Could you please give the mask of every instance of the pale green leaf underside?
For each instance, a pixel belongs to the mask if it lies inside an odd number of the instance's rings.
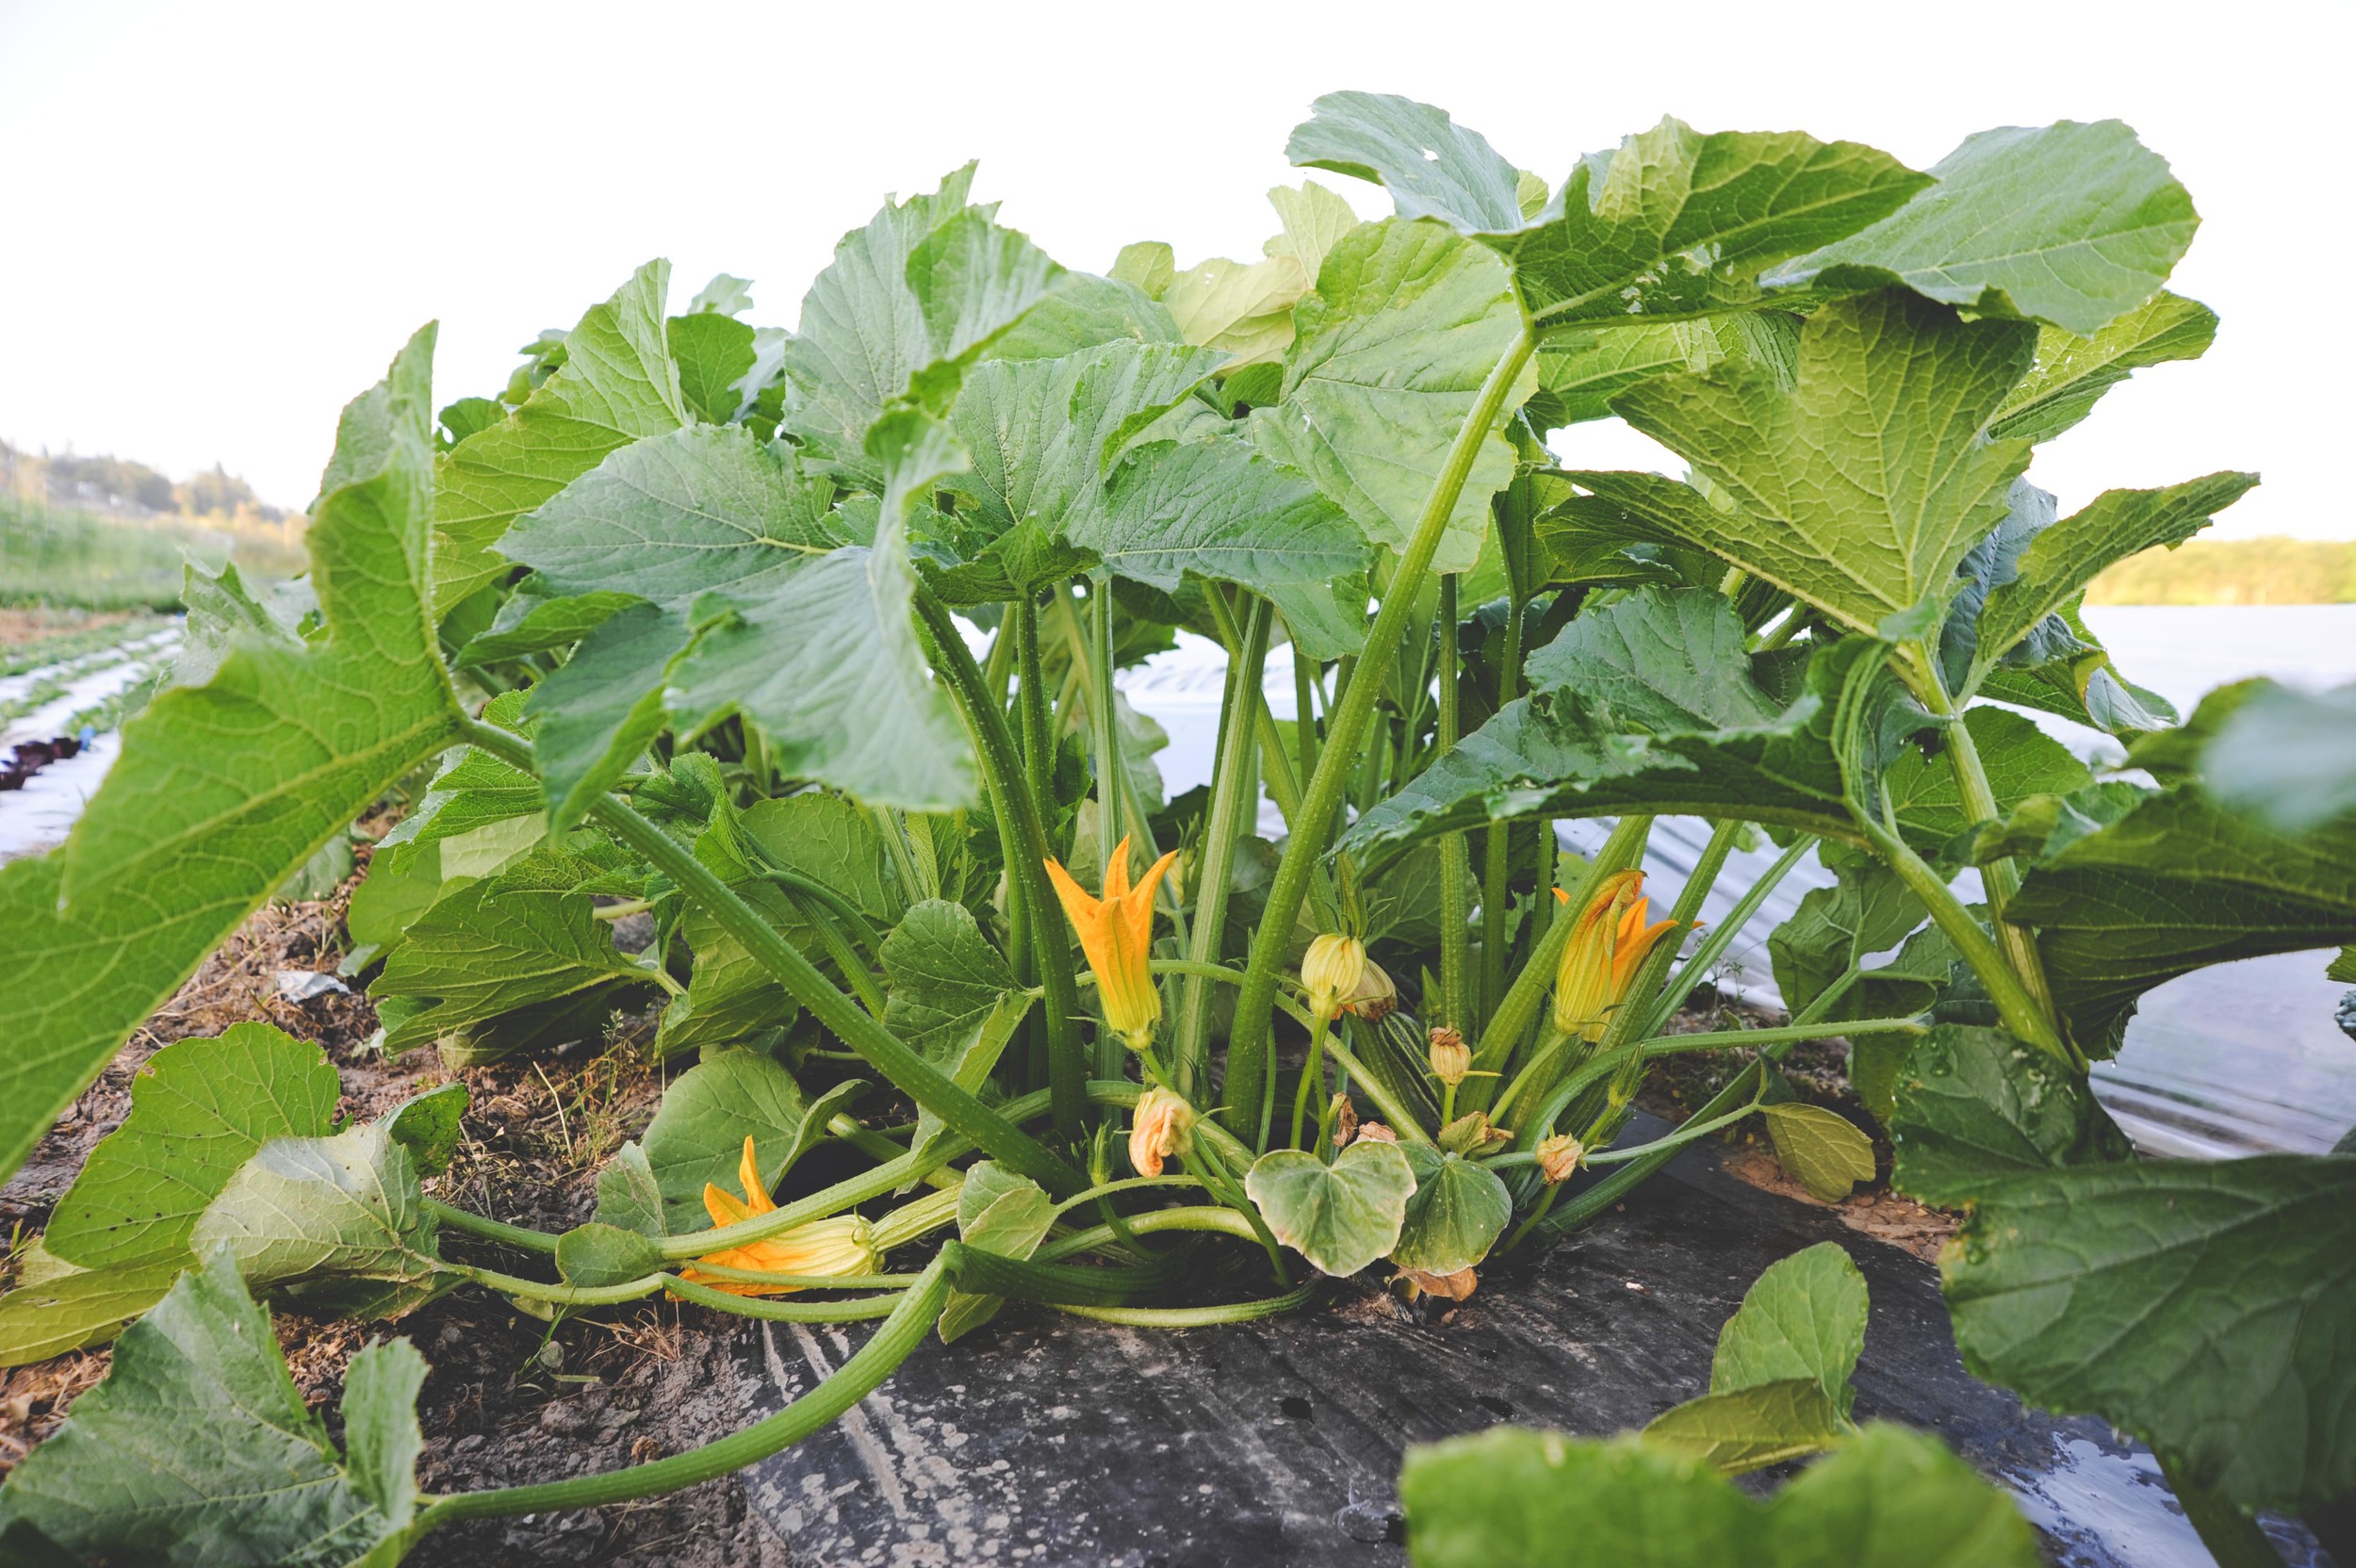
[[[1768,1104],[1761,1110],[1779,1159],[1788,1171],[1820,1200],[1832,1202],[1846,1198],[1857,1183],[1873,1181],[1875,1168],[1871,1139],[1846,1118],[1827,1108],[1800,1102]]]
[[[1322,1272],[1339,1277],[1353,1274],[1386,1254],[1398,1241],[1416,1179],[1399,1146],[1373,1140],[1351,1143],[1329,1166],[1315,1154],[1298,1150],[1277,1150],[1260,1157],[1246,1177],[1246,1191],[1279,1241],[1300,1252]]]
[[[0,997],[11,1021],[11,1045],[0,1068],[0,1172],[12,1171],[34,1141],[123,1041],[274,888],[412,767],[447,744],[461,715],[438,660],[427,601],[431,329],[404,348],[386,382],[348,407],[308,540],[327,636],[305,648],[256,642],[232,653],[206,685],[165,692],[124,729],[123,752],[63,851],[0,868],[0,949],[10,956]]]

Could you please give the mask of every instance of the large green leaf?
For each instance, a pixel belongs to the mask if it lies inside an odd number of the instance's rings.
[[[472,1025],[527,1006],[651,979],[631,956],[615,948],[611,926],[597,919],[593,897],[576,890],[597,868],[568,854],[548,850],[535,853],[499,876],[460,886],[414,921],[369,990],[378,998],[414,999],[397,1021],[387,1021],[385,1048],[397,1052],[457,1034]]]
[[[666,260],[646,263],[610,300],[590,309],[565,339],[564,365],[533,391],[529,400],[496,425],[475,433],[434,460],[433,606],[444,613],[475,590],[502,577],[510,567],[492,548],[514,519],[548,500],[610,453],[645,436],[677,429],[692,420],[667,345],[663,311],[670,275]]]
[[[1523,328],[1507,270],[1493,252],[1436,225],[1395,219],[1352,229],[1325,257],[1315,291],[1295,307],[1296,339],[1284,356],[1281,403],[1252,411],[1251,429],[1262,453],[1305,474],[1376,542],[1402,551],[1484,382]],[[1464,571],[1475,564],[1487,526],[1490,498],[1513,476],[1514,450],[1501,433],[1490,433],[1479,449],[1434,560],[1434,570]],[[1527,368],[1504,402],[1508,413],[1534,389],[1535,374]]]
[[[253,642],[229,655],[207,684],[165,691],[124,728],[123,750],[63,850],[0,868],[0,951],[9,956],[0,992],[12,1033],[0,1070],[0,1174],[13,1170],[54,1117],[82,1090],[120,1044],[267,895],[410,769],[448,743],[462,714],[439,662],[427,597],[431,328],[398,355],[386,381],[347,407],[307,539],[327,635],[303,648]]]
[[[2215,513],[2233,503],[2258,482],[2255,474],[2220,472],[2162,490],[2106,490],[2085,509],[2037,532],[2009,573],[1992,583],[1977,620],[1977,652],[1963,692],[1975,692],[1985,672],[2049,617],[2074,606],[2093,579],[2108,566],[2155,546],[2174,547],[2207,526]]]
[[[891,1032],[938,1065],[962,1087],[978,1093],[1031,1005],[1033,995],[1019,986],[1005,960],[984,938],[972,913],[964,906],[941,899],[916,903],[881,946],[880,959],[889,984],[884,1023]],[[938,1116],[921,1109],[911,1148],[924,1149],[943,1127]]]
[[[1512,1217],[1512,1199],[1501,1178],[1484,1167],[1425,1144],[1404,1147],[1416,1182],[1398,1240],[1389,1253],[1399,1267],[1445,1277],[1481,1263]]]
[[[0,1538],[14,1546],[28,1528],[73,1556],[200,1568],[354,1568],[398,1561],[416,1511],[414,1463],[421,1444],[414,1405],[427,1367],[405,1339],[373,1345],[355,1356],[346,1374],[342,1410],[348,1452],[339,1456],[320,1417],[309,1412],[278,1353],[269,1315],[249,1297],[232,1260],[221,1253],[186,1275],[158,1307],[123,1335],[105,1383],[76,1401],[65,1425],[15,1469],[0,1491]]]
[[[2064,122],[2036,129],[2010,127],[1974,133],[1930,172],[1939,182],[1874,226],[1779,267],[1764,280],[1771,286],[1845,289],[1901,283],[1925,297],[1988,315],[2020,315],[2086,337],[2151,297],[2187,249],[2198,221],[2188,195],[2158,155],[2143,148],[2121,122]]]
[[[1647,695],[1642,709],[1665,715],[1677,708],[1710,715],[1719,704],[1763,705],[1773,715],[1761,723],[1648,734],[1597,722],[1579,695],[1587,670],[1551,662],[1545,668],[1561,687],[1514,701],[1357,822],[1343,841],[1346,847],[1366,849],[1487,822],[1527,817],[1618,815],[1629,811],[1684,813],[1786,825],[1854,842],[1860,837],[1846,805],[1846,786],[1833,743],[1841,691],[1864,660],[1880,658],[1883,645],[1853,638],[1813,656],[1801,696],[1778,710],[1762,690],[1754,698],[1742,694],[1742,669],[1712,668],[1708,678],[1674,703]],[[1656,664],[1642,681],[1607,669],[1595,672],[1633,713],[1643,689],[1677,690]],[[1672,645],[1656,638],[1616,638],[1616,649],[1669,653]]]
[[[1868,1295],[1863,1276],[1840,1245],[1825,1241],[1785,1258],[1766,1269],[1748,1290],[1737,1313],[1723,1327],[1715,1351],[1710,1392],[1722,1395],[1788,1379],[1813,1380],[1839,1413],[1845,1415],[1854,1398],[1849,1380],[1862,1349],[1868,1315]]]
[[[970,164],[948,176],[937,192],[885,205],[867,225],[845,236],[803,301],[799,332],[786,344],[785,369],[790,390],[783,423],[801,444],[812,468],[843,476],[858,487],[880,491],[886,482],[881,456],[868,448],[868,433],[892,404],[914,393],[939,402],[955,390],[958,373],[1032,306],[1049,298],[1063,272],[1021,236],[990,222],[993,208],[966,205],[973,170]]]
[[[2036,367],[2006,399],[1988,430],[1991,437],[2047,441],[2084,419],[2102,394],[2141,368],[2201,356],[2213,341],[2218,318],[2205,306],[2164,290],[2086,337],[2050,326],[2040,331]]]
[[[872,802],[918,810],[951,810],[970,804],[976,791],[972,748],[945,695],[932,680],[912,623],[915,582],[907,539],[909,514],[945,477],[965,467],[966,456],[943,428],[911,408],[886,416],[869,433],[868,457],[888,481],[873,541],[813,555],[758,593],[741,595],[723,581],[712,596],[733,611],[703,634],[677,670],[676,720],[691,734],[741,712],[770,736],[772,763],[786,773],[819,779]]]
[[[1325,1274],[1339,1276],[1352,1275],[1386,1254],[1399,1239],[1407,1206],[1417,1184],[1413,1169],[1398,1144],[1360,1140],[1344,1149],[1330,1165],[1314,1152],[1280,1149],[1260,1156],[1246,1177],[1246,1191],[1277,1240],[1296,1250]]]
[[[2069,795],[2094,783],[2090,770],[2061,743],[2045,734],[2032,720],[2002,709],[1977,706],[1965,713],[1962,727],[1972,741],[1999,813],[2006,813],[2030,797]],[[1912,837],[1935,842],[1952,839],[1978,824],[1963,799],[1951,758],[1910,747],[1900,749],[1882,772],[1882,784],[1891,809]]]
[[[1771,722],[1783,707],[1763,691],[1753,675],[1746,631],[1726,596],[1704,590],[1639,588],[1626,596],[1579,616],[1526,662],[1530,687],[1541,693],[1573,692],[1597,722],[1627,732],[1661,734],[1749,727]]]
[[[1539,212],[1528,212],[1520,174],[1481,138],[1436,108],[1394,96],[1342,91],[1317,99],[1313,119],[1296,129],[1286,151],[1292,161],[1379,181],[1391,190],[1402,218],[1431,217],[1492,244],[1511,259],[1526,304],[1542,321],[1621,320],[1633,314],[1671,314],[1754,298],[1747,282],[1764,268],[1857,232],[1896,211],[1929,180],[1873,149],[1855,143],[1824,143],[1801,133],[1698,133],[1673,118],[1622,142],[1616,150],[1582,160]]]
[[[1240,584],[1271,598],[1292,620],[1295,608],[1314,606],[1332,584],[1364,570],[1368,550],[1359,531],[1301,475],[1261,457],[1246,442],[1219,436],[1204,442],[1153,442],[1131,454],[1110,479],[1101,511],[1081,520],[1070,532],[1073,542],[1089,550],[1106,569],[1167,591],[1176,591],[1185,574]]]
[[[1566,1561],[1566,1544],[1577,1543],[1578,1560],[1627,1568],[1720,1568],[1738,1563],[1781,1568],[2032,1568],[2039,1561],[2035,1534],[2011,1501],[1930,1436],[1875,1423],[1764,1502],[1747,1496],[1709,1465],[1627,1435],[1606,1443],[1508,1427],[1410,1449],[1399,1484],[1415,1568],[1545,1568]]]
[[[2037,333],[2021,322],[1959,320],[1953,311],[1903,292],[1890,291],[1827,304],[1810,318],[1801,335],[1796,385],[1789,391],[1753,361],[1730,362],[1709,374],[1668,377],[1642,384],[1612,400],[1628,422],[1681,454],[1733,503],[1722,512],[1695,492],[1661,482],[1648,488],[1660,504],[1651,523],[1804,598],[1841,623],[1861,631],[1954,591],[1957,564],[2006,514],[2006,490],[2031,456],[2027,442],[1988,442],[1981,431],[2033,362]]]
[[[178,1041],[157,1053],[132,1081],[132,1111],[122,1126],[98,1144],[51,1218],[41,1245],[55,1265],[0,1299],[0,1364],[20,1364],[104,1339],[163,1296],[181,1270],[194,1264],[188,1239],[199,1215],[264,1141],[279,1136],[321,1136],[331,1130],[340,1088],[335,1070],[317,1046],[293,1040],[268,1023],[236,1023],[220,1037]]]
[[[2263,1156],[2224,1162],[2141,1162],[2058,1171],[2001,1184],[1985,1193],[1941,1266],[1958,1344],[1971,1369],[2048,1408],[2090,1412],[2150,1444],[2183,1482],[2220,1491],[2242,1506],[2299,1510],[2321,1504],[2356,1486],[2356,1412],[2346,1397],[2356,1340],[2356,1157]]]
[[[445,1285],[435,1250],[436,1220],[426,1210],[408,1150],[381,1122],[356,1126],[330,1137],[283,1137],[265,1143],[230,1181],[196,1222],[189,1243],[202,1258],[227,1248],[248,1284],[310,1308],[357,1316],[400,1315],[427,1300]]]
[[[1889,1131],[1895,1152],[1892,1185],[1922,1201],[1954,1205],[1969,1202],[2011,1179],[2075,1167],[2114,1164],[2133,1157],[2132,1146],[2097,1102],[2086,1080],[2061,1068],[2051,1053],[2037,1050],[1994,1028],[1940,1023],[1916,1041],[1898,1078]]]
[[[743,1199],[739,1172],[745,1138],[752,1138],[766,1198],[809,1143],[810,1102],[787,1069],[763,1053],[724,1050],[673,1081],[643,1139],[644,1158],[662,1195],[664,1218],[672,1233],[687,1233],[711,1227],[701,1197],[707,1183]]]
[[[2141,993],[2177,974],[2233,959],[2356,942],[2356,821],[2343,821],[2303,837],[2282,834],[2221,808],[2189,785],[2151,796],[2108,826],[2076,839],[2027,874],[2021,890],[2006,906],[2004,919],[2034,927],[2054,992],[2081,1046],[2091,1051],[2111,1049]]]

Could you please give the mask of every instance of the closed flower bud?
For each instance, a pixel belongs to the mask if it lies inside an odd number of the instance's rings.
[[[1340,1009],[1371,1022],[1380,1021],[1396,1007],[1396,987],[1390,976],[1378,963],[1368,957],[1364,960],[1361,976],[1357,985],[1339,998]]]
[[[1578,1139],[1568,1135],[1556,1135],[1544,1139],[1535,1150],[1537,1167],[1547,1184],[1559,1184],[1568,1180],[1582,1160],[1584,1152]]]
[[[1185,1098],[1168,1089],[1157,1087],[1148,1090],[1135,1108],[1129,1151],[1131,1164],[1142,1177],[1161,1176],[1166,1158],[1187,1155],[1191,1149],[1191,1130],[1196,1115]]]
[[[1301,963],[1301,981],[1309,995],[1312,1013],[1328,1021],[1338,1011],[1343,1000],[1356,991],[1364,979],[1366,961],[1364,944],[1354,938],[1328,933],[1314,938]]]
[[[1443,1084],[1450,1088],[1459,1086],[1470,1070],[1471,1054],[1460,1032],[1451,1027],[1443,1025],[1431,1028],[1429,1035],[1429,1056],[1432,1072]]]

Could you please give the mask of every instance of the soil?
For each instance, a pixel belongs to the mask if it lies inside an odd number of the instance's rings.
[[[371,1049],[375,1011],[364,994],[333,991],[297,1003],[281,992],[280,971],[333,971],[345,951],[341,919],[350,884],[333,899],[261,910],[134,1037],[0,1192],[0,1218],[20,1245],[36,1234],[94,1146],[127,1115],[132,1075],[161,1046],[257,1018],[323,1047],[339,1072],[342,1115],[366,1119],[452,1077],[467,1084],[472,1102],[450,1170],[425,1184],[435,1195],[502,1220],[560,1232],[593,1213],[595,1170],[618,1145],[643,1131],[660,1097],[664,1072],[648,1055],[652,1017],[614,1017],[605,1046],[449,1072],[431,1050],[388,1060]],[[669,1300],[547,1325],[475,1290],[442,1297],[397,1324],[432,1364],[418,1408],[425,1439],[419,1483],[428,1494],[555,1479],[678,1452],[734,1430],[762,1412],[762,1381],[740,1352],[743,1321]],[[732,1477],[662,1499],[609,1510],[472,1524],[437,1534],[430,1551],[454,1565],[663,1564],[665,1568],[782,1568],[790,1554]],[[110,1353],[101,1348],[0,1373],[0,1474],[56,1429],[77,1396],[104,1378]],[[333,1427],[349,1359],[386,1327],[278,1314],[276,1332],[299,1388]],[[1882,1184],[1833,1207],[1852,1228],[1929,1257],[1954,1227],[1951,1218],[1895,1197]],[[1692,1107],[1742,1064],[1739,1057],[1672,1057],[1642,1103],[1661,1115]],[[1787,1059],[1786,1070],[1799,1091],[1869,1123],[1840,1076],[1838,1047]],[[1737,1151],[1727,1168],[1755,1186],[1816,1203],[1786,1178],[1764,1145]],[[506,1267],[515,1260],[445,1232],[448,1255]],[[1681,1016],[1678,1028],[1728,1028],[1730,1015],[1713,1009]]]

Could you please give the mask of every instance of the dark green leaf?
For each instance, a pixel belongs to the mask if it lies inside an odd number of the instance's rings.
[[[407,1150],[414,1168],[419,1176],[440,1175],[448,1168],[460,1138],[460,1123],[469,1104],[469,1093],[464,1083],[450,1083],[413,1097],[398,1107],[388,1122],[391,1138]],[[299,1129],[294,1135],[305,1135]]]
[[[2092,785],[2092,776],[2086,765],[2028,719],[2002,709],[1977,706],[1965,713],[1963,723],[1972,741],[1999,811],[2004,813],[2032,796],[2068,794]],[[1911,840],[1943,844],[1976,825],[1966,808],[1951,758],[1903,747],[1883,772],[1883,782],[1891,808]]]
[[[2180,788],[2147,798],[2113,825],[2079,838],[2030,871],[2004,918],[2035,928],[2055,995],[2082,1049],[2108,1050],[2144,990],[2192,969],[2239,958],[2356,941],[2356,822],[2342,822],[2302,838],[2278,834],[2219,808],[2195,789]]]
[[[567,1284],[591,1288],[627,1283],[663,1270],[664,1261],[656,1236],[599,1219],[572,1228],[559,1237],[555,1256],[559,1271]]]
[[[967,1245],[997,1255],[1027,1261],[1045,1238],[1055,1218],[1055,1203],[1038,1184],[990,1161],[982,1161],[968,1169],[959,1196],[957,1217],[960,1238]],[[1001,1296],[952,1292],[938,1327],[943,1343],[951,1342],[993,1318],[1004,1301]]]
[[[929,1058],[967,1090],[979,1091],[1032,1002],[1002,957],[984,938],[972,913],[964,906],[941,900],[916,903],[882,945],[881,961],[889,986],[884,1024],[893,1035]],[[911,1148],[924,1148],[941,1125],[929,1112],[922,1112]]]
[[[2043,1407],[2092,1413],[2149,1444],[2183,1482],[2218,1491],[2246,1508],[2309,1509],[2356,1487],[2356,1433],[2345,1397],[2350,1343],[2356,1343],[2356,1157],[2262,1156],[2223,1162],[2140,1162],[2068,1170],[2004,1184],[1986,1193],[1941,1263],[1947,1296],[1966,1365]]]
[[[1512,1217],[1512,1200],[1502,1180],[1493,1171],[1455,1154],[1446,1154],[1427,1145],[1403,1146],[1416,1184],[1390,1259],[1400,1267],[1446,1277],[1481,1263]]]
[[[1809,1467],[1779,1493],[1770,1509],[1770,1568],[2029,1568],[2042,1561],[2037,1535],[2013,1500],[1929,1434],[1876,1422],[1867,1426],[1828,1458]]]
[[[1761,690],[1752,673],[1746,631],[1724,596],[1704,590],[1639,588],[1626,597],[1579,616],[1547,645],[1530,655],[1525,669],[1530,688],[1541,693],[1574,692],[1594,720],[1615,730],[1657,735],[1752,727],[1771,723],[1783,707]]]
[[[1916,1041],[1899,1076],[1890,1133],[1895,1152],[1892,1185],[1922,1201],[1950,1205],[1968,1203],[2009,1179],[2074,1167],[2112,1164],[2133,1157],[2132,1146],[2094,1099],[2087,1081],[2062,1069],[2053,1056],[1993,1028],[1940,1024]]]
[[[743,398],[736,384],[755,365],[754,328],[717,311],[703,311],[668,318],[665,325],[667,350],[677,368],[683,402],[695,418],[709,425],[733,421]]]
[[[809,1101],[787,1070],[768,1055],[749,1051],[723,1051],[673,1081],[643,1139],[645,1160],[661,1193],[668,1232],[679,1235],[710,1228],[701,1195],[708,1183],[744,1199],[738,1175],[746,1137],[753,1139],[765,1198],[808,1144]]]

